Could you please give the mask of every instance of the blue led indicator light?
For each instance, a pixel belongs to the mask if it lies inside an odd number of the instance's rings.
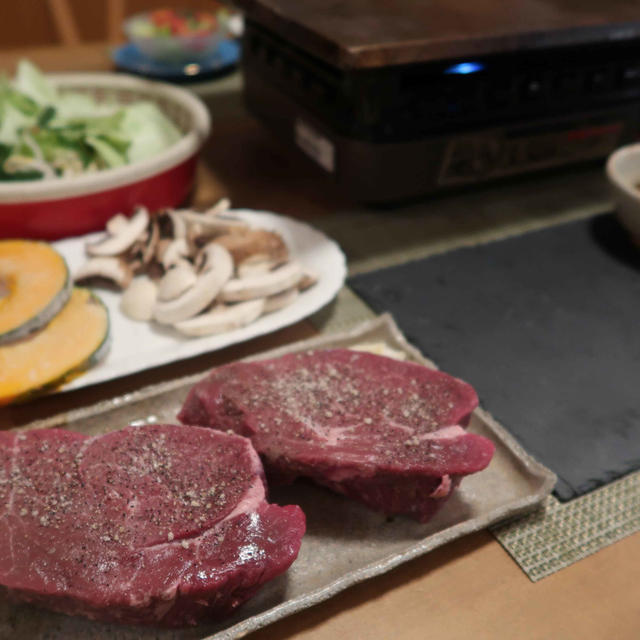
[[[466,75],[478,72],[484,69],[484,64],[477,62],[462,62],[451,66],[444,71],[445,74],[449,74]]]

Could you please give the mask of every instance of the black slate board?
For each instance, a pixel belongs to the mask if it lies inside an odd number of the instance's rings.
[[[554,493],[562,500],[572,499],[640,467],[640,250],[633,248],[612,215],[604,215],[588,220],[571,223],[493,243],[465,249],[351,278],[348,284],[377,312],[390,311],[407,337],[444,370],[470,382],[478,391],[482,405],[510,430],[525,448],[560,477]]]

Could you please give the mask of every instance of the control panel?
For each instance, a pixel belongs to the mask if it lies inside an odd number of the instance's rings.
[[[454,137],[447,142],[438,183],[443,186],[476,182],[525,172],[605,157],[619,145],[623,126],[621,122],[610,122],[597,125],[549,131],[500,131]]]

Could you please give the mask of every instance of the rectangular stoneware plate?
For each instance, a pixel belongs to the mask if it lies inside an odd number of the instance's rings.
[[[175,631],[109,625],[47,612],[27,605],[14,605],[0,595],[0,637],[57,640],[178,640],[229,640],[239,638],[272,622],[325,600],[354,584],[380,574],[461,536],[534,508],[550,493],[555,482],[555,475],[529,456],[505,429],[483,410],[476,409],[468,429],[490,438],[496,445],[495,456],[487,469],[464,479],[458,491],[428,524],[419,524],[403,517],[389,519],[354,502],[323,489],[302,483],[272,490],[270,500],[282,504],[299,504],[306,513],[308,529],[298,558],[287,573],[268,584],[230,619],[222,623]],[[190,387],[200,378],[200,374],[147,388],[128,395],[114,398],[90,408],[36,422],[21,428],[29,429],[59,426],[89,434],[96,434],[143,422],[175,422],[175,416]],[[271,357],[294,351],[320,347],[347,347],[363,343],[382,343],[405,354],[407,359],[434,366],[407,343],[389,316],[382,316],[347,333],[319,337],[262,354],[258,358]]]

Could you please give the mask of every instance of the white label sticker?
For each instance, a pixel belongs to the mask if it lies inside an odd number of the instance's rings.
[[[331,141],[318,132],[304,121],[297,119],[295,123],[295,140],[297,145],[309,156],[327,171],[334,172],[335,168],[335,148]]]

